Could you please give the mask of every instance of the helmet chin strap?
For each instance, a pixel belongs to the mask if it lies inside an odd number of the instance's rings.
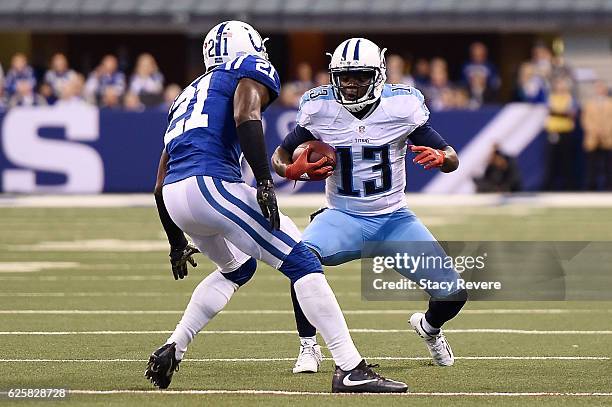
[[[343,105],[346,109],[359,119],[362,120],[371,115],[377,107],[379,103],[380,99],[377,99],[372,101],[372,102],[365,106],[359,106],[358,110],[354,108],[359,105]]]
[[[363,103],[349,105],[343,104],[342,104],[348,111],[352,113],[356,113],[361,111],[367,108],[371,103],[361,102]]]

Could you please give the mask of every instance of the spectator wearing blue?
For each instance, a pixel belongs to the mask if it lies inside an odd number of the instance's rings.
[[[7,106],[7,102],[4,93],[4,73],[1,63],[0,66],[0,112],[4,112],[6,110]]]
[[[65,84],[74,79],[76,72],[69,68],[68,60],[64,54],[60,53],[53,54],[50,64],[50,67],[45,74],[44,79],[44,83],[48,84],[51,88],[55,97],[58,98],[61,96],[62,89]]]
[[[415,87],[422,90],[430,84],[430,77],[431,71],[430,62],[425,58],[418,58],[415,63],[414,68],[414,72],[413,76]]]
[[[105,55],[100,64],[89,76],[85,85],[85,92],[87,99],[98,104],[102,99],[108,88],[114,89],[111,93],[120,97],[125,93],[126,85],[125,74],[118,70],[118,62],[116,57],[112,55]]]
[[[448,69],[446,61],[441,58],[433,58],[430,64],[430,79],[429,84],[422,89],[428,107],[433,111],[437,111],[448,110],[454,108],[453,93],[453,88],[448,76]]]
[[[472,81],[473,76],[485,77],[487,89],[488,93],[497,92],[500,86],[500,80],[497,69],[488,59],[488,51],[486,46],[480,42],[473,42],[470,47],[470,60],[465,63],[462,68],[462,80],[467,87]]]
[[[11,108],[19,106],[43,106],[47,105],[45,98],[40,95],[35,93],[33,88],[32,83],[29,79],[18,79],[15,85],[15,92],[11,97],[9,101],[9,107]]]
[[[12,57],[11,64],[11,68],[7,73],[4,82],[4,87],[6,95],[9,99],[17,92],[17,83],[20,81],[25,81],[29,82],[31,89],[35,88],[37,82],[32,68],[28,64],[27,57],[22,53],[17,53]]]
[[[524,62],[520,67],[518,75],[518,79],[514,99],[517,101],[531,103],[547,103],[548,86],[545,79],[541,76],[536,74],[535,66],[530,62]]]
[[[157,105],[162,99],[162,95],[164,88],[164,77],[160,72],[157,63],[152,55],[148,53],[143,53],[138,58],[134,72],[130,80],[129,93],[136,95],[147,106]]]

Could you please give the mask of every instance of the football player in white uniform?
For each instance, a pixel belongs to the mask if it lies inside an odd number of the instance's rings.
[[[276,150],[272,159],[275,170],[280,176],[295,180],[326,178],[327,209],[317,214],[304,232],[303,241],[321,260],[324,265],[337,265],[360,258],[366,242],[432,242],[438,255],[445,255],[431,233],[406,206],[404,190],[406,185],[405,162],[408,145],[417,156],[412,160],[426,169],[438,169],[443,172],[452,172],[458,168],[458,158],[454,150],[430,125],[429,113],[420,90],[402,84],[386,84],[384,51],[365,38],[352,38],[340,44],[331,56],[329,68],[331,84],[315,88],[304,94],[300,102],[296,127]],[[443,324],[457,315],[467,300],[467,291],[461,290],[431,289],[428,311],[411,315],[409,322],[425,343],[436,365],[449,366],[454,363],[453,353],[441,330]],[[318,371],[322,353],[316,341],[316,330],[309,322],[300,308],[292,288],[293,304],[302,346],[293,373]],[[307,162],[308,149],[293,163],[291,158],[296,147],[309,140],[320,140],[334,147],[339,168],[333,169],[325,164]],[[459,276],[453,268],[419,270],[405,276],[416,282],[423,278],[435,282],[453,282],[456,288]]]
[[[279,270],[291,280],[301,307],[321,333],[337,365],[332,381],[332,392],[407,392],[407,384],[380,377],[362,358],[353,343],[347,326],[335,297],[324,276],[320,262],[304,244],[296,225],[278,210],[264,140],[261,113],[279,94],[281,81],[267,58],[264,39],[248,24],[238,21],[226,21],[215,26],[205,38],[203,49],[206,72],[191,83],[177,98],[171,107],[157,179],[155,195],[159,216],[171,246],[170,259],[175,279],[184,278],[187,273],[187,262],[194,263],[191,255],[198,251],[207,255],[218,267],[197,286],[177,327],[165,343],[150,356],[145,375],[158,388],[167,388],[193,338],[224,308],[235,292],[254,276],[258,259]],[[241,177],[240,163],[241,152],[245,157],[257,179],[257,189],[246,185]],[[195,246],[188,243],[184,233],[190,236]]]

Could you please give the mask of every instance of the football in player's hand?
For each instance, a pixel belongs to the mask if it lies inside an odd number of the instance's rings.
[[[308,141],[298,146],[293,153],[292,157],[292,161],[295,162],[305,149],[310,145],[310,151],[308,157],[308,163],[315,163],[322,159],[320,158],[326,157],[328,162],[324,165],[335,168],[336,164],[336,158],[335,149],[331,146],[321,141],[314,140],[312,141]]]

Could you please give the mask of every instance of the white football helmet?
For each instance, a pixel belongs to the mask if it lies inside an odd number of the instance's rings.
[[[356,112],[377,101],[381,96],[386,80],[386,70],[384,53],[387,49],[380,49],[376,44],[369,40],[364,38],[351,38],[341,43],[331,55],[331,60],[329,67],[330,78],[335,98],[340,103],[348,110],[352,112]],[[364,95],[352,101],[343,94],[339,76],[348,72],[357,72],[371,72],[372,78]]]
[[[268,58],[266,51],[265,44],[268,38],[263,39],[257,31],[250,25],[241,21],[233,20],[223,22],[212,28],[205,37],[203,45],[203,54],[205,67],[208,72],[217,66],[235,59],[240,56],[245,54],[258,56],[267,60]]]

